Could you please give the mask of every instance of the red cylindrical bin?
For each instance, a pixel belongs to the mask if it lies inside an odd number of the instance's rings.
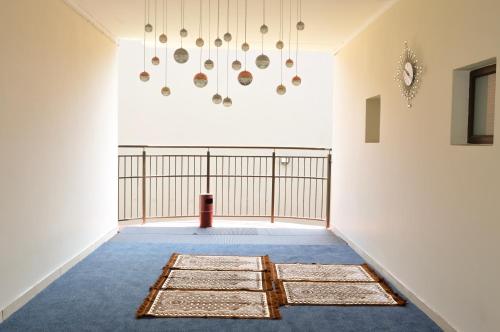
[[[200,227],[203,228],[212,227],[213,215],[213,205],[214,203],[212,194],[200,194],[199,206],[200,216]]]

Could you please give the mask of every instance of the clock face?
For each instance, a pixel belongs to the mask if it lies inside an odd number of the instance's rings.
[[[411,86],[414,80],[414,71],[413,66],[410,62],[406,62],[406,63],[404,66],[403,79],[406,86]]]

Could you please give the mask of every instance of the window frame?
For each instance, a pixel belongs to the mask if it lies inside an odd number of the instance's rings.
[[[496,74],[496,64],[495,64],[477,69],[470,72],[469,97],[469,107],[467,144],[493,144],[494,135],[474,135],[475,102],[476,84],[476,80],[481,77]]]

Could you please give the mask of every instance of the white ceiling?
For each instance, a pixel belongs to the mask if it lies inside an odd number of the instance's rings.
[[[302,0],[302,20],[306,23],[306,28],[300,35],[300,43],[303,48],[311,50],[323,50],[334,51],[338,49],[361,29],[398,0]],[[80,11],[115,39],[142,39],[144,22],[144,0],[64,0]],[[248,16],[247,39],[251,46],[260,47],[260,38],[259,27],[262,23],[262,0],[248,0]],[[234,37],[236,26],[236,3],[239,2],[239,44],[243,37],[244,6],[245,0],[220,0],[221,11],[220,26],[220,33],[221,37],[226,31],[226,19],[227,1],[230,1],[230,30]],[[280,0],[266,0],[266,22],[270,29],[269,33],[265,38],[265,48],[273,47],[279,36]],[[194,43],[194,39],[198,36],[199,24],[199,0],[185,0],[185,26],[189,33],[185,46]],[[167,34],[173,43],[179,43],[180,17],[180,7],[181,0],[167,0],[168,4]],[[216,27],[217,0],[210,0],[212,7],[212,22],[211,27],[212,39],[215,39]],[[290,0],[283,0],[284,6],[284,20],[285,41],[288,41],[288,21]],[[201,0],[204,8],[204,40],[208,39],[208,0]],[[155,1],[158,3],[158,26],[161,30],[161,11],[163,0],[149,0],[151,4],[151,23],[154,22],[153,10]],[[294,26],[296,20],[296,6],[297,0],[292,0],[292,21]]]

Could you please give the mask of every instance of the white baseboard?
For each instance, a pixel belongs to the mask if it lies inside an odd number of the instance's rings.
[[[99,239],[69,260],[54,271],[45,277],[16,299],[0,311],[0,323],[5,320],[11,315],[18,310],[37,295],[39,293],[71,268],[90,254],[101,245],[107,241],[117,233],[119,227],[116,227],[111,230],[99,238]]]
[[[336,228],[332,227],[330,230],[337,236],[347,242],[352,249],[359,255],[382,277],[397,289],[399,293],[403,295],[408,299],[427,315],[441,328],[445,331],[455,332],[456,330],[439,314],[432,309],[407,287],[392,274],[383,266],[371,257],[361,248]]]

